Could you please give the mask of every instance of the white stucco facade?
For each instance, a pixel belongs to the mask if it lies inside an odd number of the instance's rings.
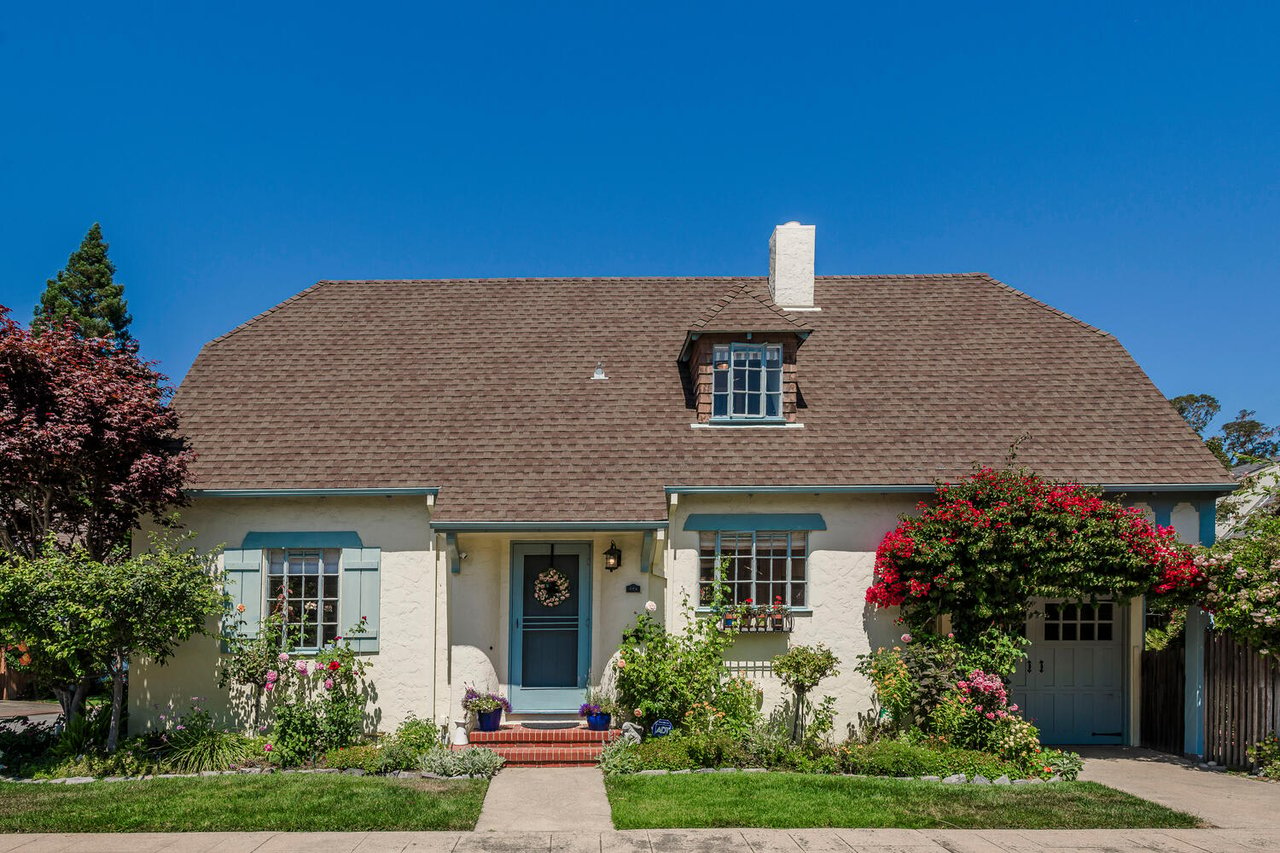
[[[650,600],[658,606],[657,616],[676,629],[684,620],[683,600],[697,601],[699,568],[699,532],[685,529],[690,514],[818,514],[825,528],[808,534],[807,607],[795,614],[793,632],[741,635],[725,658],[728,668],[752,679],[763,689],[766,713],[782,701],[782,686],[772,674],[770,660],[790,645],[824,643],[840,658],[840,674],[818,689],[837,698],[837,734],[871,705],[871,686],[853,670],[858,657],[878,647],[899,643],[902,631],[892,611],[878,611],[866,604],[866,591],[872,582],[876,547],[902,514],[913,511],[920,494],[776,493],[673,494],[665,527],[658,522],[650,531],[537,529],[454,531],[456,556],[451,559],[444,532],[433,528],[429,500],[419,496],[201,498],[183,512],[183,525],[194,532],[198,549],[237,548],[249,532],[354,531],[366,547],[381,549],[379,649],[366,655],[376,693],[367,711],[378,730],[391,730],[410,714],[444,723],[460,717],[460,700],[467,686],[507,693],[511,688],[513,547],[526,543],[585,543],[589,555],[589,684],[604,679],[623,633]],[[165,666],[135,661],[130,688],[130,724],[134,731],[154,725],[161,708],[186,706],[198,695],[221,720],[247,725],[246,707],[216,687],[217,638],[194,638]],[[1137,742],[1141,606],[1137,601],[1129,609],[1122,638],[1126,689],[1126,741]],[[1185,541],[1197,540],[1204,501],[1177,500],[1163,507]],[[623,551],[622,567],[606,572],[601,555],[613,542]],[[360,616],[346,611],[339,615],[344,629]],[[652,539],[646,562],[645,535]]]

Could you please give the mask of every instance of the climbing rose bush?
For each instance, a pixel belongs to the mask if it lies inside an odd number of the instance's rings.
[[[918,515],[903,516],[897,528],[886,535],[877,551],[874,583],[867,592],[867,601],[879,607],[900,607],[902,622],[920,631],[941,615],[950,615],[957,640],[970,645],[993,627],[1010,635],[1020,630],[1032,597],[1083,599],[1106,595],[1123,599],[1146,593],[1167,594],[1200,588],[1204,582],[1203,569],[1194,562],[1191,549],[1177,541],[1172,528],[1152,525],[1140,511],[1103,498],[1099,489],[1046,479],[1027,471],[984,468],[957,484],[939,484],[935,502],[918,504]]]
[[[1207,575],[1201,600],[1203,608],[1212,613],[1214,628],[1229,631],[1238,638],[1270,653],[1280,651],[1280,516],[1260,516],[1250,520],[1241,537],[1226,540],[1196,558],[1197,567]]]

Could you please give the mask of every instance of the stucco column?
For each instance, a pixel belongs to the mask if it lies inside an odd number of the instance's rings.
[[[1188,613],[1185,626],[1185,657],[1184,738],[1183,752],[1202,758],[1205,752],[1205,643],[1209,622],[1208,614],[1199,608],[1191,607]]]

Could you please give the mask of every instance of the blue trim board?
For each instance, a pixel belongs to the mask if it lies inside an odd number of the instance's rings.
[[[1205,547],[1212,546],[1216,540],[1216,501],[1212,499],[1196,501],[1196,508],[1199,515],[1199,543]]]
[[[645,530],[643,534],[640,571],[643,573],[649,573],[651,568],[655,541],[655,531],[651,530]]]
[[[691,514],[687,517],[683,529],[687,531],[779,531],[802,530],[811,531],[828,529],[821,514],[813,513],[744,513],[742,514]]]
[[[533,522],[525,521],[453,521],[432,522],[432,528],[436,531],[482,532],[593,531],[621,531],[666,529],[669,524],[666,520],[649,521],[594,521],[590,522],[550,521]]]
[[[292,548],[301,549],[345,548],[363,548],[363,542],[356,531],[304,531],[302,532],[250,532],[246,534],[240,547],[246,549]]]
[[[273,497],[322,497],[401,496],[438,495],[440,489],[436,487],[410,487],[406,488],[328,488],[306,489],[190,489],[185,492],[192,497],[217,497],[240,498]]]
[[[457,532],[446,532],[446,555],[451,574],[460,574],[460,557],[457,540]]]

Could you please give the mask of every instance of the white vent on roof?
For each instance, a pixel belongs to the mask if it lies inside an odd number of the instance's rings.
[[[803,224],[794,221],[775,227],[769,243],[770,249],[769,289],[774,302],[782,308],[814,310],[814,286],[816,226]]]
[[[608,379],[603,366],[603,362],[601,359],[597,364],[591,379],[594,380],[606,380]]]

